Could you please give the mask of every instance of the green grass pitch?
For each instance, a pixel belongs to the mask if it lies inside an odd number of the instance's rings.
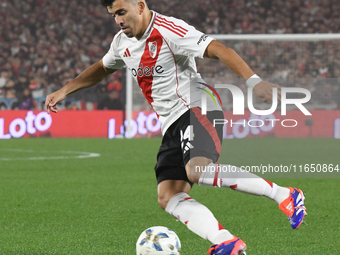
[[[153,169],[161,139],[118,139],[114,140],[102,139],[22,139],[0,140],[0,255],[97,254],[112,254],[135,255],[135,243],[140,233],[148,227],[156,225],[166,226],[174,230],[182,241],[182,255],[205,255],[211,243],[193,234],[181,223],[159,208],[157,203],[156,184]],[[339,178],[295,178],[274,178],[268,179],[284,186],[297,186],[305,192],[307,212],[306,223],[297,230],[292,230],[287,219],[274,202],[263,197],[256,197],[225,189],[200,187],[195,185],[190,195],[210,208],[222,225],[248,244],[247,253],[251,255],[284,254],[296,255],[339,254],[338,240],[340,236],[339,197]],[[269,163],[273,165],[308,164],[340,164],[339,153],[339,141],[334,139],[284,139],[267,138],[263,139],[224,140],[223,148],[223,163],[238,165],[257,165]],[[99,153],[99,157],[84,157],[85,152]]]

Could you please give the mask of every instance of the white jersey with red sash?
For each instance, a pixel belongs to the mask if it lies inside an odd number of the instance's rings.
[[[209,43],[214,39],[197,30],[183,21],[175,18],[162,15],[152,11],[152,18],[148,27],[140,40],[134,38],[129,38],[121,31],[115,35],[108,52],[103,58],[103,62],[106,67],[112,69],[119,69],[126,66],[136,80],[147,100],[156,112],[162,124],[163,135],[168,127],[190,108],[197,106],[201,107],[201,96],[204,92],[202,88],[209,89],[198,73],[196,68],[195,57],[203,58],[204,53]],[[208,110],[220,110],[221,106],[207,96],[207,103]]]

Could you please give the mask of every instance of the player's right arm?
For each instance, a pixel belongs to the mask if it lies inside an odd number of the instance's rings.
[[[204,54],[204,57],[212,58],[213,59],[217,59],[224,63],[227,67],[240,77],[244,79],[245,81],[255,74],[245,61],[232,49],[227,47],[221,43],[217,41],[212,41],[207,47]],[[278,98],[281,98],[280,86],[266,81],[261,81],[254,87],[254,91],[255,95],[265,102],[271,102],[272,96],[273,87],[276,87],[278,90]]]
[[[46,97],[45,106],[48,113],[51,111],[57,113],[57,103],[64,99],[70,94],[74,92],[94,85],[98,83],[108,76],[116,71],[116,69],[109,69],[103,64],[103,60],[101,60],[86,69],[78,76],[62,88],[61,89],[50,94]]]

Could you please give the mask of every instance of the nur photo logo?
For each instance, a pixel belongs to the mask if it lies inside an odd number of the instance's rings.
[[[281,87],[281,115],[286,117],[287,113],[287,105],[294,105],[305,115],[312,115],[306,108],[303,104],[307,103],[311,98],[311,92],[304,88],[288,87]],[[212,91],[216,96],[219,100],[222,107],[222,101],[219,95],[215,89],[228,89],[231,93],[233,101],[233,115],[244,115],[245,113],[244,109],[245,103],[245,97],[241,89],[235,85],[225,84],[215,84],[214,88],[204,83],[198,83],[204,85]],[[254,108],[253,101],[253,88],[249,87],[247,91],[247,104],[249,111],[253,114],[261,116],[268,116],[275,112],[277,108],[278,104],[278,92],[276,87],[273,87],[272,96],[272,104],[270,108],[266,110],[259,110]],[[281,121],[282,126],[287,127],[294,127],[298,124],[296,120],[292,119],[269,119],[269,118],[265,120],[271,122],[273,127],[277,121]],[[202,94],[201,103],[201,109],[202,115],[207,115],[207,98],[206,94]],[[305,96],[302,98],[293,98],[295,99],[288,98],[288,93],[299,93]],[[223,124],[227,124],[229,121],[225,119],[215,119],[213,125]],[[212,98],[216,106],[217,103],[211,92],[206,89],[201,88],[197,87],[204,91]],[[236,124],[245,126],[247,122],[238,123],[234,123],[231,119],[231,127]],[[294,122],[294,125],[284,125],[288,122]],[[248,125],[253,127],[250,123],[254,120],[249,120]],[[260,125],[255,127],[261,127],[261,125],[264,125],[264,120]]]

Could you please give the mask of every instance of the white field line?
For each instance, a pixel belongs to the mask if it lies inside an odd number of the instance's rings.
[[[33,157],[29,156],[25,157],[0,157],[0,161],[6,161],[27,160],[46,160],[67,159],[80,159],[89,158],[100,157],[99,153],[75,151],[52,151],[55,154],[66,154],[68,155],[52,156],[45,156]],[[19,149],[0,149],[1,151],[22,152],[32,153],[38,151]],[[42,154],[47,152],[38,152]],[[48,151],[50,153],[51,151]]]

